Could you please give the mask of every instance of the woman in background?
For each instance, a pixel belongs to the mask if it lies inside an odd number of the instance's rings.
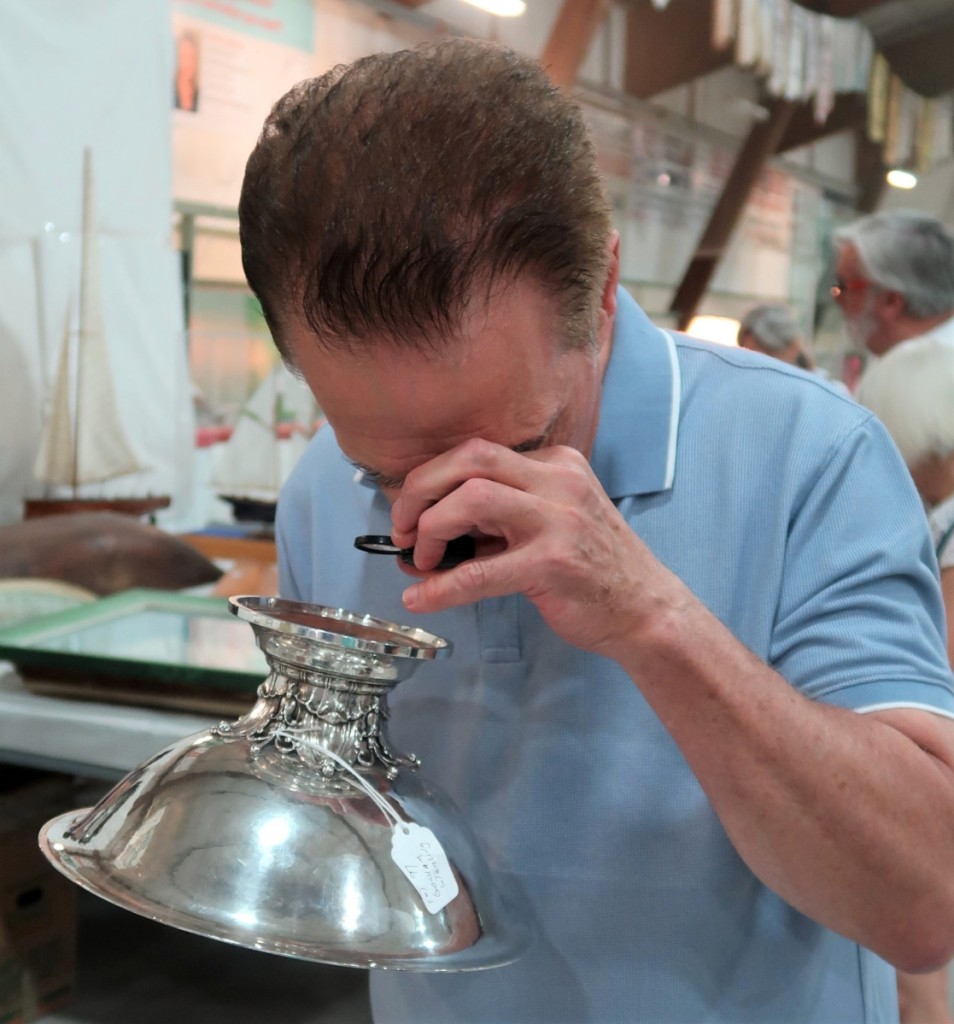
[[[925,505],[937,555],[947,621],[949,659],[954,663],[954,347],[930,336],[894,347],[867,372],[863,403],[882,420],[895,441]],[[897,974],[902,1024],[954,1024],[949,1005],[947,967],[926,975]]]
[[[804,352],[800,330],[793,314],[787,306],[779,303],[757,305],[749,311],[740,323],[737,339],[739,346],[763,353],[784,362],[809,369],[808,360]]]
[[[829,373],[817,365],[806,343],[793,313],[789,307],[780,303],[769,303],[753,307],[745,316],[739,326],[737,338],[739,346],[767,355],[821,376],[846,397],[850,397],[850,393],[844,383],[831,377]]]

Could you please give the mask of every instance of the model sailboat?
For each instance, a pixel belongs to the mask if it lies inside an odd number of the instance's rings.
[[[82,238],[78,330],[74,330],[72,304],[68,309],[52,392],[33,475],[49,496],[25,501],[26,518],[62,512],[107,510],[144,515],[171,504],[169,496],[115,497],[81,497],[79,489],[91,484],[100,484],[147,470],[133,450],[119,413],[102,316],[99,262],[96,236],[91,152],[84,152]]]

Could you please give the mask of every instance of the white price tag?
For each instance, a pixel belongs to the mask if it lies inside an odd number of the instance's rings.
[[[430,830],[412,822],[403,822],[393,827],[391,853],[393,860],[419,893],[429,913],[438,913],[458,895],[458,885],[443,848]]]

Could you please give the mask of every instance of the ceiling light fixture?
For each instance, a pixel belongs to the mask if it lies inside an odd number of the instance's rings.
[[[524,14],[526,10],[526,3],[522,0],[464,0],[468,3],[491,14],[503,17],[516,17]]]
[[[910,171],[899,168],[892,168],[887,172],[886,177],[887,183],[894,188],[909,190],[915,188],[918,183],[918,179],[917,175]]]

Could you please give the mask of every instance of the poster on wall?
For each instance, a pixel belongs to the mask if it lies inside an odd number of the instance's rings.
[[[174,0],[174,5],[181,12],[209,24],[261,40],[308,52],[314,52],[314,9],[312,0]]]
[[[177,201],[203,204],[229,210],[236,208],[245,163],[273,102],[297,82],[314,74],[315,23],[312,0],[172,0],[172,29],[175,51],[175,64],[169,97],[173,110],[173,194]]]

